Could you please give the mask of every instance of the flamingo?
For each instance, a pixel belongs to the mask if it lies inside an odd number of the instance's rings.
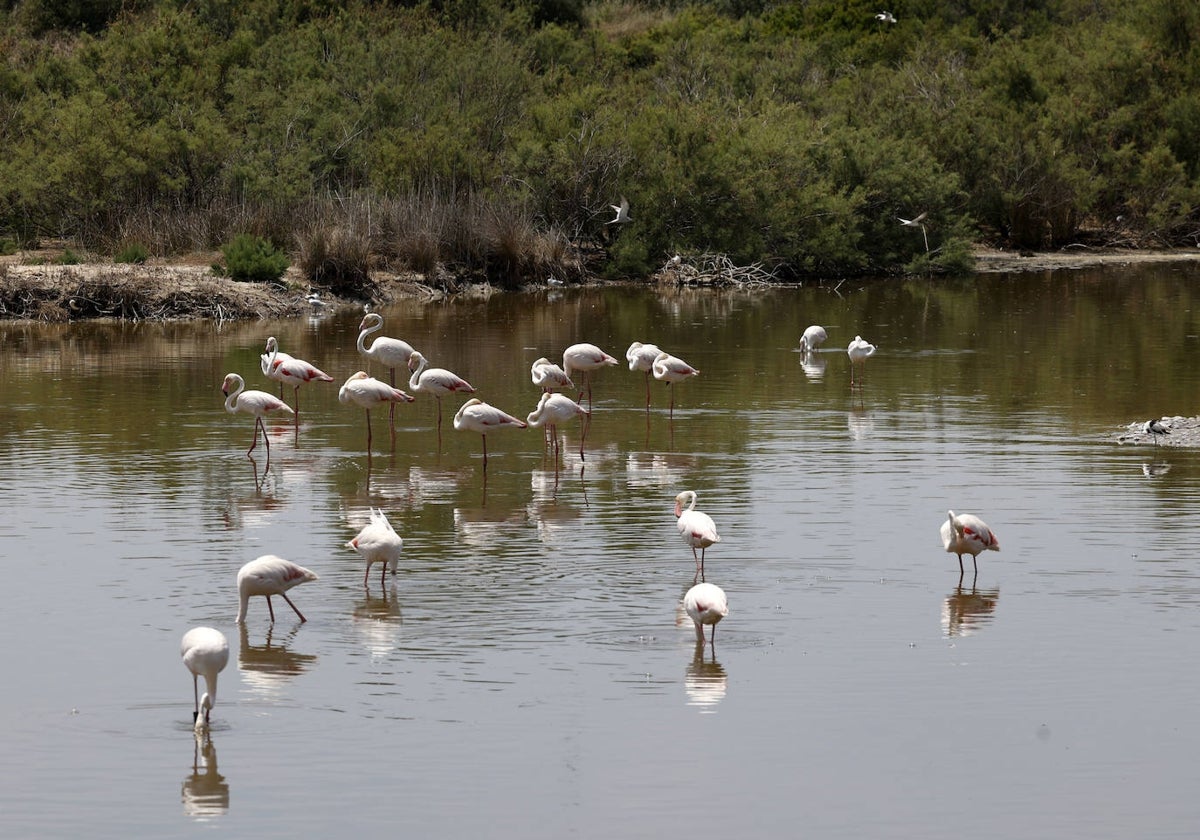
[[[862,339],[861,336],[856,335],[849,345],[847,351],[851,364],[851,384],[854,385],[854,373],[855,365],[865,365],[865,361],[876,352],[877,347]]]
[[[236,623],[244,623],[246,616],[249,597],[264,596],[267,602],[272,624],[275,620],[271,599],[271,595],[280,595],[296,613],[302,622],[306,621],[305,617],[288,597],[286,591],[302,583],[319,579],[315,573],[296,564],[274,555],[263,555],[243,565],[237,575],[238,590],[240,602]]]
[[[266,345],[265,352],[260,355],[260,364],[261,370],[264,376],[275,381],[279,382],[279,396],[282,400],[283,394],[283,379],[275,375],[272,369],[272,347],[277,351],[277,359],[279,362],[290,361],[293,357],[286,353],[278,351],[276,341],[274,337],[269,337]]]
[[[1152,419],[1143,424],[1141,430],[1143,434],[1150,434],[1156,446],[1158,444],[1158,439],[1160,435],[1168,435],[1171,433],[1169,427],[1165,425],[1157,419]]]
[[[557,423],[566,422],[575,417],[588,418],[589,412],[574,401],[562,394],[544,392],[535,410],[527,416],[527,423],[529,427],[547,426],[551,432],[554,447],[558,448]],[[587,431],[585,423],[580,442],[580,458],[584,457],[584,439]]]
[[[970,514],[956,515],[951,509],[948,513],[948,520],[941,525],[940,532],[944,547],[947,552],[957,554],[960,565],[960,576],[963,572],[962,554],[968,553],[972,556],[976,574],[978,573],[976,556],[984,550],[1000,550],[998,539],[992,530],[979,518]]]
[[[590,410],[592,401],[591,390],[591,371],[610,365],[616,365],[618,361],[595,345],[586,343],[573,344],[565,350],[563,356],[563,369],[567,377],[571,376],[573,370],[577,370],[583,373]]]
[[[675,514],[677,518],[677,527],[684,542],[691,547],[696,564],[697,575],[703,580],[704,572],[704,553],[706,548],[721,541],[714,522],[710,516],[700,511],[695,510],[697,495],[694,491],[687,490],[678,494],[675,499]],[[697,558],[696,548],[701,550]],[[688,505],[685,511],[684,504]]]
[[[370,417],[371,409],[385,403],[412,402],[415,398],[398,389],[369,376],[365,371],[358,371],[347,379],[339,391],[339,401],[345,404],[353,403],[365,409],[368,431],[367,448],[370,452],[372,440]]]
[[[799,348],[801,352],[808,353],[813,351],[823,343],[827,338],[826,330],[820,325],[810,325],[804,332],[799,343]]]
[[[703,646],[705,642],[704,629],[705,624],[711,626],[710,644],[715,645],[715,627],[728,613],[728,606],[726,594],[720,587],[710,583],[700,583],[691,587],[684,596],[683,602],[685,610],[694,623],[698,645]]]
[[[395,388],[395,368],[408,365],[415,348],[403,340],[382,336],[374,339],[370,347],[365,346],[365,340],[367,336],[382,329],[383,325],[383,317],[376,313],[366,313],[360,324],[360,331],[357,341],[357,348],[360,354],[389,368],[389,384]],[[389,422],[394,424],[394,404],[389,411]]]
[[[356,550],[366,562],[366,569],[364,573],[364,587],[368,586],[368,577],[372,564],[378,562],[382,563],[381,586],[384,584],[389,565],[394,576],[403,545],[403,540],[395,531],[383,511],[370,508],[370,523],[363,528],[356,537],[346,543],[346,547]]]
[[[476,398],[471,398],[459,409],[454,418],[453,425],[456,430],[473,431],[481,434],[483,442],[483,467],[486,472],[487,460],[486,436],[489,432],[506,427],[527,428],[526,423]]]
[[[414,350],[407,365],[412,373],[408,386],[413,392],[431,394],[437,401],[437,427],[440,439],[442,420],[441,400],[443,396],[454,393],[474,393],[476,389],[468,382],[450,371],[438,368],[427,368],[428,362],[421,353]]]
[[[225,408],[229,413],[248,413],[255,417],[254,437],[251,446],[247,451],[248,458],[257,444],[260,427],[269,457],[269,440],[262,419],[264,414],[274,411],[282,411],[290,414],[295,413],[286,403],[270,394],[257,390],[245,390],[244,380],[239,374],[230,373],[225,376],[221,391],[226,395]]]
[[[635,341],[627,348],[626,357],[631,371],[641,371],[645,374],[646,394],[646,406],[649,410],[651,397],[650,390],[650,378],[655,360],[662,351],[655,344],[645,344]]]
[[[652,370],[655,379],[666,382],[671,391],[670,408],[670,416],[673,417],[674,394],[673,385],[694,376],[698,376],[700,372],[681,359],[673,356],[665,352],[661,352],[655,359]]]
[[[551,391],[557,388],[575,388],[574,383],[561,367],[552,363],[547,358],[543,357],[533,362],[531,366],[531,380],[534,385],[541,388],[545,391]]]
[[[279,352],[276,338],[272,336],[267,339],[266,350],[269,356],[267,376],[280,382],[292,385],[294,392],[294,409],[297,424],[299,415],[298,402],[298,392],[301,385],[311,382],[333,382],[333,378],[306,361]]]
[[[181,645],[181,655],[184,664],[193,675],[194,691],[194,729],[198,732],[208,727],[211,710],[216,701],[218,675],[226,666],[229,656],[229,647],[226,637],[218,630],[205,626],[193,628],[184,634]],[[198,692],[198,679],[201,675],[205,678],[206,691],[201,698]],[[203,716],[199,713],[203,708]]]

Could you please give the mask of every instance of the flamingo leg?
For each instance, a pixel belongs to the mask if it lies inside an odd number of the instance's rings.
[[[441,398],[440,396],[436,398],[437,400],[437,425],[438,447],[438,451],[440,452],[442,441],[442,410]]]
[[[368,431],[367,444],[368,454],[371,452],[372,436],[370,416],[370,409],[365,410],[366,415],[367,431]]]
[[[298,401],[299,385],[294,386],[294,415],[295,413],[294,421],[296,426],[298,427],[300,413]]]
[[[193,673],[194,691],[194,703],[193,722],[195,722],[198,716],[199,712],[198,685],[198,676]]]
[[[645,374],[646,396],[646,410],[649,411],[651,401],[650,378],[650,371],[646,371]]]
[[[394,417],[395,403],[391,402],[389,406],[389,425],[392,431],[393,436],[394,438]],[[395,388],[395,369],[390,367],[389,371],[390,375],[389,379],[392,387]]]
[[[267,595],[266,597],[272,625],[274,623],[275,619],[273,611],[273,606],[271,600],[271,596]]]
[[[383,568],[381,572],[381,588],[385,586],[386,576],[388,565],[386,562],[383,564]]]
[[[366,569],[364,573],[364,587],[367,588],[369,587],[368,582],[370,564],[368,564]]]
[[[960,581],[965,572],[962,560],[961,553],[959,553],[958,558],[960,565]]]
[[[703,646],[705,641],[703,626],[700,622],[696,621],[694,623],[698,645]]]
[[[289,605],[296,613],[299,617],[302,623],[307,621],[306,619],[286,594],[281,592],[280,594]]]
[[[487,455],[486,438],[486,434],[481,435],[483,450],[483,468],[486,473],[487,461]]]
[[[705,556],[705,550],[706,549],[702,548],[700,558],[700,577],[701,581],[705,581],[705,570],[704,566]]]
[[[672,383],[668,383],[668,389],[670,394],[670,398],[669,419],[673,419],[674,394],[674,390],[672,386]]]
[[[254,434],[251,447],[247,451],[247,457],[250,457],[250,453],[256,448],[258,440],[258,430],[260,419],[256,418],[253,432]]]

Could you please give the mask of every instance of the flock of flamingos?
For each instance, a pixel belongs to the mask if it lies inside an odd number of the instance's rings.
[[[559,446],[555,425],[582,417],[581,458],[590,414],[592,371],[618,364],[618,360],[593,344],[579,343],[565,349],[561,367],[542,357],[531,365],[531,381],[543,390],[537,408],[523,421],[476,398],[469,398],[454,415],[453,428],[480,434],[483,442],[483,467],[486,473],[488,433],[505,428],[547,427],[552,433],[553,447]],[[380,335],[368,347],[366,338],[384,327],[382,315],[367,312],[360,325],[357,347],[361,355],[388,368],[391,380],[386,383],[358,370],[340,388],[339,401],[365,409],[368,452],[371,446],[371,409],[415,400],[412,395],[395,387],[395,368],[405,367],[411,372],[408,390],[438,399],[438,431],[441,436],[441,398],[454,394],[471,394],[476,390],[465,380],[448,370],[429,367],[426,358],[405,341]],[[243,378],[234,372],[224,377],[225,410],[255,417],[254,436],[247,455],[257,446],[260,429],[269,456],[269,441],[262,417],[275,411],[299,416],[299,388],[310,382],[330,382],[334,379],[308,362],[281,352],[275,337],[269,337],[261,358],[262,373],[270,379],[293,387],[293,407],[265,391],[246,390]],[[726,594],[720,587],[704,580],[704,552],[721,539],[712,517],[695,509],[698,494],[688,489],[676,495],[674,511],[682,540],[691,548],[696,567],[694,580],[682,603],[694,624],[698,646],[706,644],[704,626],[711,628],[707,644],[715,644],[715,625],[729,613]],[[211,627],[195,627],[182,636],[181,659],[194,677],[194,730],[206,731],[216,697],[217,678],[228,662],[229,646],[224,634]],[[314,572],[275,555],[264,555],[242,566],[237,577],[239,605],[236,623],[244,623],[250,597],[265,596],[272,624],[275,620],[271,596],[280,595],[304,623],[306,619],[286,593],[301,583],[318,579]],[[367,584],[372,565],[380,563],[382,584],[390,567],[394,575],[404,542],[381,510],[370,509],[370,521],[346,546],[357,551],[366,563],[363,585]],[[945,551],[957,554],[963,572],[962,554],[970,554],[977,570],[976,556],[985,550],[999,550],[998,539],[988,526],[975,515],[949,513],[940,530]],[[632,342],[626,353],[629,369],[645,373],[647,407],[650,402],[650,376],[672,386],[700,373],[694,367],[651,344]],[[848,346],[853,387],[855,373],[877,349],[858,335]],[[815,325],[805,330],[798,347],[803,354],[813,353],[828,337],[823,327]],[[587,396],[588,409],[558,391],[577,388],[571,374],[581,374],[583,385],[577,399]],[[205,678],[206,692],[199,694],[199,677]],[[674,390],[671,386],[671,410],[673,414]]]

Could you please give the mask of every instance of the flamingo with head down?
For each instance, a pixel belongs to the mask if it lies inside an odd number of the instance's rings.
[[[799,343],[800,352],[807,353],[815,351],[827,338],[827,332],[821,325],[810,325],[804,332]]]
[[[971,554],[976,574],[978,573],[977,562],[977,555],[986,550],[1000,551],[998,539],[992,530],[978,517],[971,514],[956,515],[951,509],[948,513],[948,520],[941,525],[940,533],[946,552],[957,554],[960,565],[960,575],[964,572],[962,556],[965,552]]]
[[[861,336],[856,335],[854,339],[849,343],[847,351],[851,365],[851,385],[855,384],[855,380],[854,375],[856,366],[865,366],[866,360],[875,354],[877,347],[861,338]]]
[[[368,578],[371,566],[377,562],[381,563],[381,586],[384,585],[389,566],[394,576],[403,545],[403,540],[396,532],[381,509],[370,508],[370,523],[362,528],[357,536],[346,543],[347,547],[356,550],[366,562],[366,569],[364,573],[364,587],[368,586]]]
[[[275,620],[271,599],[272,595],[279,595],[290,605],[302,622],[307,620],[286,594],[288,590],[305,582],[319,580],[318,576],[310,570],[275,555],[263,555],[242,566],[237,576],[239,599],[239,609],[235,623],[243,624],[246,618],[249,597],[262,596],[266,598],[272,624]]]
[[[715,627],[728,613],[728,604],[725,592],[715,584],[700,583],[691,587],[685,595],[683,602],[685,610],[694,623],[698,645],[703,646],[705,642],[704,628],[707,624],[711,629],[709,643],[715,647]]]
[[[225,668],[229,657],[229,647],[226,637],[219,631],[210,627],[196,627],[184,634],[181,644],[181,655],[184,664],[193,675],[194,691],[194,728],[198,732],[208,728],[211,710],[216,703],[218,674]],[[206,691],[201,698],[198,689],[198,681],[201,676],[206,680]]]

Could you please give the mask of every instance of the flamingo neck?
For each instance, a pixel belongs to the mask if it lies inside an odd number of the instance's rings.
[[[237,386],[234,391],[227,396],[225,402],[225,408],[228,413],[237,413],[237,400],[239,396],[245,388],[245,383],[239,379]]]
[[[364,328],[360,331],[357,342],[357,348],[359,352],[365,355],[370,355],[370,351],[365,345],[365,341],[366,337],[382,328],[382,319],[378,323],[374,323],[370,326]]]
[[[419,355],[417,367],[410,377],[409,384],[410,389],[415,390],[420,390],[420,376],[426,368],[428,363],[426,358]]]
[[[244,624],[247,611],[249,596],[247,592],[239,592],[239,609],[234,623]]]

